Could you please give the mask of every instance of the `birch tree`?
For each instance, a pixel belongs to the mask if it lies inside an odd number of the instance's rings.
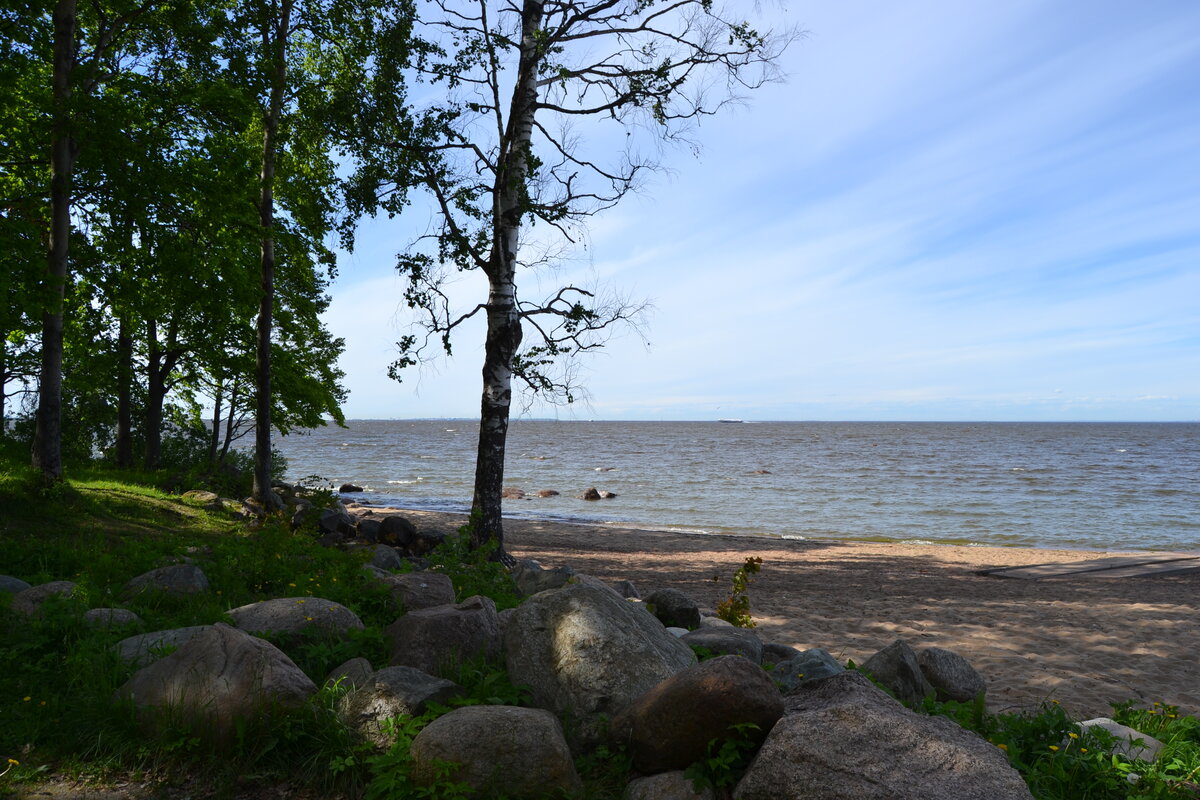
[[[515,384],[570,403],[573,385],[562,370],[575,355],[601,346],[615,325],[637,315],[638,305],[601,299],[587,286],[568,284],[530,300],[519,291],[519,275],[580,244],[586,219],[620,202],[654,168],[661,142],[690,142],[698,121],[778,76],[776,59],[795,36],[793,30],[760,33],[742,16],[755,8],[742,0],[723,5],[706,0],[430,0],[420,16],[431,40],[443,48],[418,65],[425,79],[446,87],[450,101],[427,109],[413,127],[434,141],[401,143],[392,149],[413,160],[410,172],[397,172],[382,193],[421,186],[437,210],[436,228],[402,254],[397,267],[407,279],[406,301],[422,318],[417,331],[399,341],[400,356],[389,371],[393,378],[437,347],[450,354],[452,335],[474,317],[486,318],[480,423],[472,512],[472,545],[494,544],[494,557],[505,561],[501,509],[505,448]],[[471,308],[455,309],[446,290],[446,277],[465,270],[479,270],[487,278],[487,297]]]

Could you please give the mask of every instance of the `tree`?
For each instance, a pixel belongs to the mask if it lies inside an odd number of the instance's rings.
[[[572,385],[559,371],[576,354],[601,346],[615,325],[637,315],[638,306],[618,301],[602,302],[590,289],[570,283],[533,302],[518,295],[518,273],[578,243],[588,217],[617,204],[657,163],[638,149],[646,139],[686,142],[697,121],[739,98],[739,94],[777,78],[776,59],[797,34],[792,31],[761,34],[731,11],[710,0],[432,0],[425,22],[443,49],[417,66],[426,79],[446,85],[451,100],[426,111],[415,128],[433,140],[410,139],[396,147],[415,162],[415,174],[392,173],[392,186],[397,192],[419,184],[428,192],[439,214],[437,228],[402,255],[397,266],[408,282],[405,300],[422,315],[421,333],[404,337],[390,375],[418,362],[432,343],[450,354],[452,333],[479,314],[487,319],[480,424],[473,502],[473,547],[494,541],[496,557],[504,560],[501,497],[513,378],[532,390],[572,401]],[[453,309],[443,284],[450,268],[482,271],[488,283],[487,298],[465,312]]]

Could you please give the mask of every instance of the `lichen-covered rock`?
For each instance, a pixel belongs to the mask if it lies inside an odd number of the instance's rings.
[[[762,664],[765,666],[774,665],[791,659],[803,652],[796,648],[778,643],[772,642],[764,642],[763,647]]]
[[[690,630],[699,627],[701,618],[697,603],[684,593],[674,589],[666,588],[655,590],[643,598],[643,602],[649,605],[653,613],[665,626],[686,628]]]
[[[219,499],[219,495],[213,492],[204,490],[191,490],[184,493],[182,496],[185,499],[204,504],[213,503]]]
[[[387,545],[380,544],[375,547],[372,557],[369,563],[376,567],[387,571],[400,569],[403,565],[404,561],[402,557],[395,548]]]
[[[582,582],[532,596],[516,609],[505,630],[504,647],[510,677],[515,684],[529,685],[534,705],[568,716],[575,724],[572,739],[580,745],[600,740],[604,717],[616,714],[661,681],[696,663],[694,652],[671,634],[645,609],[610,592]]]
[[[690,646],[704,648],[714,655],[741,655],[755,664],[760,664],[762,659],[762,640],[750,630],[731,626],[702,628],[689,632],[681,640]]]
[[[768,736],[733,793],[734,800],[982,800],[1032,800],[1028,786],[999,749],[947,719],[913,713],[881,691],[860,673],[849,671],[803,685],[785,699],[785,714]]]
[[[294,636],[309,631],[315,631],[332,636],[342,636],[349,630],[364,630],[364,625],[357,615],[347,607],[333,601],[315,597],[292,597],[288,598],[276,598],[246,605],[227,612],[237,628],[252,634],[272,634]]]
[[[778,689],[765,671],[755,663],[738,655],[727,655],[705,661],[664,680],[637,699],[613,720],[612,731],[619,744],[627,745],[639,772],[652,773],[684,768],[707,757],[711,743],[725,741],[734,725],[752,724],[758,729],[749,735],[761,741],[783,714],[784,703]]]
[[[470,706],[451,711],[428,724],[415,738],[411,747],[413,780],[421,785],[438,781],[438,764],[448,762],[459,765],[449,777],[451,781],[468,783],[477,799],[501,795],[518,800],[537,800],[552,796],[573,796],[581,790],[581,784],[557,718],[545,710],[503,706]]]
[[[69,581],[54,581],[30,587],[15,594],[12,601],[11,608],[13,612],[27,616],[33,616],[40,613],[42,605],[51,597],[58,596],[69,597],[75,593],[76,584]]]
[[[1101,729],[1116,737],[1110,752],[1122,755],[1127,758],[1151,762],[1155,761],[1165,745],[1162,741],[1107,718],[1101,717],[1078,723],[1079,729]]]
[[[392,666],[373,672],[353,689],[339,699],[337,706],[338,715],[346,725],[375,746],[386,749],[394,740],[386,734],[384,723],[390,718],[405,715],[418,715],[424,712],[429,702],[444,704],[463,693],[462,687],[450,681],[435,677],[416,669],[400,666]]]
[[[407,519],[398,515],[390,515],[381,520],[378,535],[378,542],[407,551],[407,549],[417,536],[417,530],[414,524]]]
[[[494,602],[489,597],[476,595],[456,605],[442,605],[410,612],[402,616],[384,630],[384,635],[391,645],[391,665],[407,666],[434,674],[446,667],[477,656],[493,657],[500,651],[501,642],[498,616]]]
[[[152,591],[171,596],[189,596],[209,591],[209,581],[201,569],[193,564],[176,564],[155,569],[133,578],[125,584],[122,593],[123,597],[132,597],[143,592]]]
[[[98,608],[87,611],[84,615],[84,621],[95,628],[113,628],[139,624],[142,620],[137,614],[127,609],[113,608]]]
[[[228,734],[239,719],[258,717],[274,708],[296,708],[317,690],[315,685],[282,651],[265,641],[219,622],[197,633],[175,652],[138,671],[117,692],[118,697],[131,700],[142,712],[170,710],[172,714],[144,713],[142,718],[149,723],[178,717],[214,735]]]
[[[448,575],[423,571],[400,574],[389,574],[381,579],[390,588],[393,599],[398,607],[410,612],[433,607],[453,604],[456,598],[453,583]]]
[[[715,800],[715,795],[712,788],[706,787],[696,791],[693,780],[685,776],[684,771],[676,770],[634,779],[627,784],[622,800]]]
[[[144,666],[164,656],[160,651],[180,647],[197,634],[212,626],[202,625],[153,632],[131,636],[121,640],[114,646],[118,655],[123,661],[138,667]]]
[[[828,677],[845,671],[844,667],[826,651],[820,648],[813,648],[799,653],[793,658],[776,664],[771,674],[784,692],[789,692],[803,683]]]
[[[571,578],[575,575],[575,570],[568,566],[561,566],[548,569],[542,567],[537,561],[530,559],[523,559],[518,561],[511,573],[521,596],[528,597],[543,591],[561,588]]]
[[[364,684],[375,671],[367,658],[357,657],[348,660],[336,667],[327,675],[323,685],[327,687],[337,683],[344,687],[351,689]]]
[[[6,592],[14,595],[32,587],[25,581],[12,576],[0,575],[0,592]]]
[[[935,691],[923,674],[916,654],[904,640],[899,639],[871,656],[860,668],[886,687],[902,702],[911,706],[919,705],[928,696],[934,695]]]
[[[964,657],[950,650],[936,647],[929,647],[920,651],[917,657],[922,674],[934,689],[939,700],[951,700],[961,702],[970,702],[987,690],[984,680]]]

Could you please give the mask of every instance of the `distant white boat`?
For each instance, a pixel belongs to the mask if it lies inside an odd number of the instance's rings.
[[[720,423],[742,423],[745,421],[741,419],[727,418],[723,418],[716,420]]]

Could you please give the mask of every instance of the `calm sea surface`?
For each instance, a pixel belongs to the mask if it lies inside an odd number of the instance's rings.
[[[504,501],[507,515],[718,534],[735,532],[794,538],[878,539],[1063,548],[1200,550],[1200,424],[1036,423],[868,423],[568,422],[516,420],[510,428],[505,484],[534,495],[543,488],[561,491],[560,497]],[[411,509],[468,511],[478,423],[470,420],[353,420],[347,429],[331,427],[282,438],[278,446],[288,459],[291,481],[314,475],[336,485],[349,481],[366,487],[365,499]],[[588,486],[617,493],[616,499],[590,502],[575,498]]]

